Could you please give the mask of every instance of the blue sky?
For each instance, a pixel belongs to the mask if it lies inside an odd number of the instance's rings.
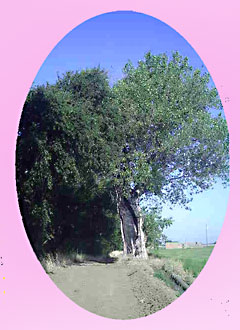
[[[165,230],[165,233],[169,239],[183,242],[196,241],[206,243],[206,224],[208,229],[207,231],[208,243],[215,242],[220,234],[227,206],[228,196],[228,189],[224,189],[219,181],[214,187],[214,189],[195,196],[192,203],[190,203],[191,211],[188,211],[180,207],[175,207],[172,211],[168,206],[164,206],[162,215],[165,217],[171,216],[175,222],[172,226]]]
[[[189,57],[191,65],[195,67],[201,67],[203,64],[200,58],[186,41],[186,40],[167,25],[152,17],[134,12],[115,12],[98,16],[87,21],[75,28],[60,41],[49,55],[37,75],[34,82],[37,84],[43,84],[47,81],[52,84],[57,78],[57,72],[63,73],[69,70],[76,70],[94,67],[99,65],[108,70],[111,83],[121,78],[123,67],[129,59],[135,64],[142,58],[147,51],[151,51],[154,53],[160,53],[165,52],[170,55],[172,51],[179,50],[182,55]]]
[[[108,70],[111,85],[122,77],[122,68],[129,59],[136,65],[138,60],[143,58],[144,54],[149,51],[155,54],[164,52],[171,56],[172,51],[178,50],[182,55],[188,57],[191,65],[205,71],[206,69],[200,58],[186,40],[170,27],[162,22],[152,17],[142,14],[131,12],[115,12],[98,16],[87,21],[75,28],[60,41],[46,59],[39,71],[34,81],[34,85],[45,84],[46,82],[53,83],[56,81],[58,75],[70,70],[79,70],[99,66]],[[166,206],[163,211],[164,216],[172,216],[175,221],[173,225],[166,232],[169,239],[182,241],[202,241],[204,244],[206,239],[205,229],[208,224],[208,230],[209,242],[216,241],[221,229],[225,215],[229,189],[223,189],[219,182],[214,188],[214,190],[208,191],[196,196],[191,204],[192,211],[187,211],[178,207],[171,210]]]

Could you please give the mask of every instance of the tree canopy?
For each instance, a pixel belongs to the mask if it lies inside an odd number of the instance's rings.
[[[74,235],[80,238],[94,236],[89,228],[84,232],[85,228],[91,227],[96,236],[112,242],[110,248],[121,243],[113,243],[120,234],[117,222],[116,190],[126,198],[135,191],[140,195],[149,193],[158,195],[163,203],[168,202],[187,206],[192,194],[201,192],[213,186],[217,179],[221,179],[225,185],[228,181],[228,133],[226,121],[222,113],[222,106],[216,88],[211,86],[209,74],[193,68],[188,64],[188,59],[175,52],[170,59],[166,54],[154,55],[148,52],[135,68],[129,61],[124,68],[124,77],[111,88],[105,71],[99,68],[67,73],[58,79],[55,84],[32,88],[25,103],[19,127],[16,164],[18,193],[20,206],[26,228],[33,242],[40,250],[43,245],[55,246],[60,237]],[[98,221],[106,223],[105,229],[98,230]]]
[[[107,243],[114,248],[119,247],[120,230],[116,218],[116,207],[111,201],[111,189],[104,190],[99,188],[98,179],[109,162],[110,152],[104,152],[109,147],[104,140],[108,117],[104,118],[111,92],[105,72],[99,68],[75,73],[68,72],[53,85],[39,86],[32,88],[25,103],[19,127],[19,133],[17,145],[16,174],[20,208],[28,235],[35,250],[38,254],[66,244],[83,251],[89,246],[88,251],[92,253],[99,252]]]
[[[157,56],[147,53],[143,61],[139,61],[137,69],[129,62],[125,67],[125,76],[114,88],[116,96],[117,107],[125,118],[126,125],[122,126],[125,143],[128,147],[127,157],[123,159],[127,173],[128,182],[134,182],[142,192],[151,191],[160,196],[164,200],[169,200],[173,203],[187,203],[185,191],[199,192],[209,188],[219,177],[225,184],[228,179],[228,133],[226,121],[221,114],[222,106],[216,89],[209,86],[210,77],[208,73],[201,74],[200,70],[195,70],[188,64],[188,60],[175,53],[170,61],[165,54]],[[213,111],[217,112],[217,116],[211,115]]]

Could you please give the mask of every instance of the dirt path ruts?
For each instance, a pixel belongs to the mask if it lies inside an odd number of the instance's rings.
[[[139,314],[138,302],[135,296],[133,295],[130,280],[127,274],[126,268],[116,265],[110,264],[106,265],[96,264],[98,265],[74,266],[60,269],[55,273],[51,275],[52,279],[61,290],[72,300],[77,304],[87,310],[96,314],[107,317],[121,319],[138,318]]]
[[[65,268],[58,268],[50,276],[54,282],[64,294],[81,307],[95,314],[106,317],[116,319],[130,319],[137,318],[151,314],[166,306],[173,301],[176,297],[173,291],[167,287],[164,283],[152,276],[148,266],[145,267],[141,264],[133,264],[116,263],[112,264],[105,264],[75,265]]]

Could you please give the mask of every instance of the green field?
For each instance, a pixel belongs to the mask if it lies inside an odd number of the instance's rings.
[[[160,249],[152,251],[151,254],[152,256],[162,258],[170,258],[181,261],[185,270],[191,271],[194,277],[197,277],[205,265],[213,249],[213,245],[209,247],[198,248],[176,249]]]

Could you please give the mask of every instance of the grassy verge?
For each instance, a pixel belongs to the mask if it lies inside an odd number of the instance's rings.
[[[115,262],[116,258],[104,255],[100,256],[89,255],[72,251],[74,252],[56,252],[53,254],[47,254],[43,257],[39,259],[43,267],[47,273],[54,273],[55,270],[60,267],[65,267],[70,266],[74,264],[79,264],[87,262],[109,263]]]
[[[66,267],[74,263],[81,263],[85,261],[87,256],[81,253],[73,252],[66,253],[58,252],[54,253],[56,254],[48,254],[41,258],[40,261],[43,267],[47,273],[53,273],[56,268],[62,267]]]
[[[154,274],[154,276],[165,282],[166,285],[176,291],[178,293],[176,294],[178,297],[185,291],[179,286],[177,286],[175,282],[166,271],[162,270],[157,270]]]
[[[152,251],[151,254],[153,256],[161,259],[162,258],[169,259],[178,260],[182,263],[184,268],[186,271],[190,271],[193,275],[195,277],[197,277],[205,265],[213,249],[212,245],[211,247],[196,248],[180,249],[160,249]]]

